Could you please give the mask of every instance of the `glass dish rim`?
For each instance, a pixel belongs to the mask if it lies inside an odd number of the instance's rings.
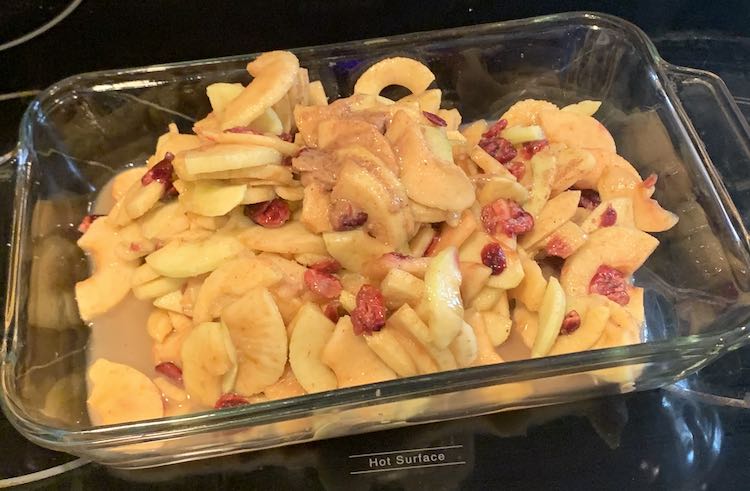
[[[56,83],[38,94],[24,114],[20,128],[13,218],[5,316],[5,334],[2,347],[2,404],[9,421],[23,434],[36,442],[59,448],[85,444],[88,450],[245,426],[252,426],[287,420],[317,411],[384,403],[493,385],[588,371],[622,365],[660,360],[662,356],[702,356],[704,363],[749,339],[748,326],[739,326],[720,333],[687,336],[661,341],[483,366],[425,375],[238,407],[121,424],[68,430],[42,424],[27,418],[10,391],[13,363],[18,348],[18,275],[27,210],[29,175],[24,171],[30,164],[31,122],[36,109],[59,93],[79,83],[104,77],[165,72],[171,69],[243,61],[257,54],[245,54],[224,57],[91,72],[71,76]],[[635,25],[617,17],[593,12],[569,12],[536,17],[330,44],[289,49],[299,55],[312,54],[369,43],[403,45],[411,41],[448,39],[465,34],[474,35],[541,24],[578,24],[603,23],[622,32],[655,71],[691,141],[691,145],[706,166],[713,167],[706,153],[696,142],[700,141],[669,83],[667,71],[686,70],[714,81],[721,81],[715,74],[673,66],[662,60],[648,36]],[[724,208],[737,212],[727,192],[715,176],[711,176]]]

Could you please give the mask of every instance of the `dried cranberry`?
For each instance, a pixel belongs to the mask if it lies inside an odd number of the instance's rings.
[[[333,300],[325,304],[323,311],[324,315],[333,322],[337,323],[342,314],[341,308],[341,303],[337,300]]]
[[[180,367],[171,362],[163,362],[155,366],[155,370],[165,376],[169,378],[178,382],[182,382],[182,371]]]
[[[294,140],[294,135],[290,133],[286,132],[284,132],[279,135],[279,137],[280,139],[287,142],[293,142]]]
[[[505,165],[506,169],[519,181],[524,177],[526,169],[526,165],[522,162],[512,161]]]
[[[308,268],[318,271],[331,274],[336,273],[341,270],[341,265],[336,259],[330,258],[319,261],[308,266],[310,267]]]
[[[582,189],[580,197],[578,207],[584,208],[588,210],[592,210],[601,204],[601,198],[598,192],[594,190],[588,189]]]
[[[377,287],[365,284],[361,287],[356,297],[356,305],[351,313],[351,317],[355,334],[359,335],[364,334],[370,334],[380,330],[385,325],[386,317],[386,309],[383,295]]]
[[[581,318],[577,311],[571,309],[565,316],[562,322],[561,327],[559,333],[561,335],[567,335],[571,334],[577,330],[580,326],[581,322]]]
[[[437,115],[433,113],[425,111],[422,111],[422,113],[426,119],[432,123],[433,124],[440,127],[446,127],[447,123],[444,119]]]
[[[77,230],[81,233],[85,233],[89,228],[94,221],[104,215],[92,214],[84,216],[80,224],[78,225]]]
[[[567,258],[572,252],[570,246],[564,239],[557,235],[553,235],[547,242],[545,249],[545,253],[547,256],[551,256],[563,258]]]
[[[499,162],[503,164],[510,162],[517,156],[517,152],[512,143],[506,139],[500,136],[500,132],[507,127],[507,120],[501,119],[496,122],[489,130],[483,133],[479,142],[479,146]]]
[[[600,217],[600,227],[608,227],[612,226],[616,223],[617,219],[617,213],[610,203]]]
[[[600,265],[590,282],[589,287],[589,293],[602,295],[607,297],[611,300],[621,305],[626,305],[629,301],[629,295],[627,291],[625,275],[624,273],[614,268],[607,265]]]
[[[141,250],[141,245],[135,242],[131,242],[129,246],[129,250],[133,252],[140,252]]]
[[[225,132],[230,133],[253,134],[260,134],[260,133],[246,126],[240,126],[236,127],[233,127],[226,130],[225,131]]]
[[[179,194],[177,190],[172,183],[166,190],[164,194],[161,198],[160,200],[163,202],[167,202],[177,197]]]
[[[501,198],[484,206],[481,212],[481,219],[487,233],[494,234],[501,232],[505,233],[509,237],[525,233],[533,229],[534,223],[533,216],[524,210],[514,201]]]
[[[335,231],[346,231],[356,229],[368,221],[368,214],[356,208],[349,200],[335,200],[329,211],[329,220],[332,226]]]
[[[311,269],[307,269],[304,274],[304,281],[309,290],[322,297],[328,299],[336,298],[340,295],[342,288],[342,284],[338,278],[330,274]]]
[[[486,266],[492,269],[491,275],[500,275],[506,268],[507,264],[504,252],[501,246],[497,243],[492,242],[485,245],[481,251],[481,255],[482,263]]]
[[[245,215],[249,217],[253,222],[266,228],[278,228],[285,224],[289,219],[291,214],[288,204],[279,198],[268,201],[246,206],[245,211]]]
[[[238,394],[234,393],[226,393],[219,398],[215,404],[215,409],[220,409],[248,404],[249,402],[246,398]]]
[[[527,160],[531,159],[534,155],[549,145],[548,140],[542,139],[523,143],[522,148],[522,153],[523,157]]]
[[[165,189],[172,187],[173,177],[173,166],[172,161],[174,160],[174,156],[171,152],[166,152],[164,158],[148,170],[143,176],[141,180],[142,185],[146,186],[147,185],[154,181],[162,183],[165,187]]]
[[[644,180],[642,184],[644,188],[650,188],[655,186],[657,182],[658,178],[658,176],[657,175],[652,173]]]

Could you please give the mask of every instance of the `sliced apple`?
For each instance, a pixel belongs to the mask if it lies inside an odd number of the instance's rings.
[[[187,151],[175,159],[175,170],[182,179],[184,173],[188,176],[205,173],[234,170],[271,164],[280,164],[282,154],[273,148],[262,146],[255,146],[231,144],[217,144]]]
[[[538,124],[540,112],[547,111],[553,112],[558,110],[557,106],[545,100],[525,99],[513,104],[500,118],[506,120],[509,126],[525,126]]]
[[[567,105],[561,109],[561,111],[568,112],[572,112],[580,114],[589,116],[593,116],[597,112],[601,105],[601,101],[589,100],[584,100],[577,103]]]
[[[164,414],[164,409],[160,391],[146,375],[127,365],[112,362],[99,357],[88,370],[88,378],[90,382],[90,392],[87,402],[89,417],[94,425],[107,425],[161,418]]]
[[[368,263],[393,250],[390,247],[368,235],[367,233],[360,229],[342,232],[331,232],[323,234],[323,240],[325,244],[324,253],[326,252],[335,259],[346,269],[355,272],[362,272],[366,263]]]
[[[154,299],[153,304],[155,307],[174,312],[181,314],[183,313],[181,301],[182,299],[182,293],[179,289],[171,292]]]
[[[251,227],[240,233],[237,237],[245,247],[253,250],[286,254],[299,254],[303,253],[326,254],[326,247],[324,241],[319,235],[312,233],[303,225],[296,221],[291,221],[278,228],[267,228],[260,226]]]
[[[363,336],[369,348],[392,370],[400,377],[408,377],[418,375],[417,367],[413,359],[408,352],[399,342],[397,338],[387,327],[369,335]]]
[[[530,195],[524,187],[516,181],[502,176],[490,176],[483,184],[476,198],[482,206],[495,201],[500,198],[513,200],[520,204],[525,203]]]
[[[241,243],[235,238],[220,234],[215,234],[203,241],[192,243],[175,240],[146,257],[146,261],[149,266],[160,274],[172,278],[185,278],[198,275],[212,271],[218,267],[222,262],[237,255],[243,248]]]
[[[407,88],[414,94],[419,94],[425,91],[435,78],[434,74],[423,64],[414,59],[402,57],[391,57],[380,61],[371,66],[358,78],[354,88],[354,94],[379,95],[384,88],[390,85],[399,85]]]
[[[522,258],[520,262],[524,273],[522,281],[511,292],[512,297],[523,303],[531,312],[536,312],[540,309],[543,297],[547,287],[547,280],[545,279],[539,266],[535,261],[529,258]]]
[[[461,296],[465,305],[469,305],[479,294],[485,286],[492,272],[490,268],[481,264],[470,262],[460,262],[459,268],[460,268],[462,280],[461,285]]]
[[[565,191],[546,202],[544,206],[536,217],[533,229],[519,238],[519,245],[525,249],[531,249],[550,234],[572,218],[577,209],[580,198],[580,191]]]
[[[433,342],[437,348],[446,348],[458,334],[462,328],[463,320],[463,305],[460,292],[461,276],[458,261],[458,255],[455,248],[447,248],[434,258],[428,267],[425,276],[426,306],[429,317],[428,322]]]
[[[516,177],[498,161],[484,150],[478,145],[476,145],[469,150],[469,157],[473,163],[474,163],[487,174],[492,175],[496,175],[511,180],[516,180]]]
[[[537,125],[529,125],[527,126],[510,126],[501,132],[500,136],[511,142],[514,145],[522,144],[526,142],[542,140],[546,138],[543,129]]]
[[[89,278],[75,284],[75,294],[81,319],[88,321],[106,312],[119,303],[130,291],[132,277],[138,265],[138,261],[124,261],[117,255],[115,246],[120,240],[118,232],[107,217],[102,217],[93,222],[86,233],[76,242],[80,248],[90,256],[93,264],[93,272]]]
[[[215,217],[224,215],[243,202],[247,188],[246,184],[230,184],[217,180],[201,180],[193,182],[185,182],[185,190],[179,196],[179,201],[187,211],[209,217]]]
[[[335,373],[321,360],[323,350],[332,336],[336,326],[323,314],[318,306],[308,302],[301,307],[290,324],[289,361],[292,370],[300,384],[308,393],[312,393],[330,390],[337,388],[337,381]]]
[[[549,141],[563,143],[572,148],[590,148],[606,150],[612,152],[616,151],[614,139],[604,126],[593,117],[569,111],[561,111],[543,110],[538,115],[539,123]]]
[[[526,272],[518,253],[503,246],[506,260],[506,268],[498,275],[493,275],[488,278],[486,285],[498,289],[507,290],[517,287],[524,279]]]
[[[478,311],[491,310],[502,296],[505,291],[487,286],[485,286],[470,304],[472,308]]]
[[[164,184],[158,181],[153,181],[148,184],[144,185],[139,181],[135,181],[130,188],[121,201],[122,209],[129,220],[134,220],[140,217],[153,208],[163,195],[165,189]],[[118,224],[125,225],[127,222],[121,212],[118,218]]]
[[[565,316],[566,296],[556,277],[551,277],[548,281],[540,307],[539,312],[539,318],[538,331],[531,352],[531,357],[539,357],[544,356],[549,352],[558,336],[562,322]]]
[[[331,194],[332,200],[343,199],[354,204],[368,214],[366,226],[371,234],[383,242],[397,248],[407,243],[413,230],[413,219],[406,208],[394,206],[393,190],[386,187],[385,183],[363,167],[353,161],[346,161],[339,170],[336,183]],[[390,171],[384,168],[379,170],[383,174]]]
[[[413,257],[421,257],[425,255],[425,253],[436,236],[436,231],[429,225],[422,225],[416,234],[411,240],[409,244],[410,252]]]
[[[451,342],[449,348],[456,360],[457,365],[461,368],[471,366],[477,357],[478,351],[477,339],[473,329],[468,323],[462,322],[461,328],[459,332]]]
[[[332,229],[329,218],[329,211],[331,203],[330,192],[326,191],[321,183],[313,182],[304,187],[304,192],[302,208],[300,219],[307,229],[314,233],[319,233],[330,232]]]
[[[227,327],[232,341],[237,351],[238,370],[235,389],[240,393],[246,395],[256,394],[277,381],[283,373],[287,360],[288,337],[285,325],[276,303],[268,290],[263,288],[258,288],[250,291],[222,311],[221,320]]]
[[[588,237],[586,233],[578,225],[571,221],[566,222],[546,238],[531,249],[530,252],[534,252],[538,249],[542,249],[547,255],[567,258],[580,248],[584,244]]]
[[[484,317],[479,312],[473,311],[469,311],[466,318],[468,323],[472,328],[476,339],[477,354],[472,364],[478,366],[499,363],[503,361],[494,348],[487,333],[485,321]]]
[[[399,328],[391,327],[387,324],[386,329],[388,329],[389,333],[401,346],[405,350],[413,360],[419,374],[433,373],[438,371],[438,366],[422,343],[421,343],[412,335],[409,332]]]
[[[607,265],[616,269],[627,275],[631,274],[640,267],[656,248],[659,243],[657,239],[638,229],[616,226],[602,228],[592,233],[585,244],[566,260],[561,272],[560,281],[566,293],[571,297],[588,295],[590,282],[596,271],[602,265]]]
[[[221,113],[229,102],[234,99],[244,90],[244,86],[240,83],[220,83],[209,84],[206,88],[206,94],[214,112]]]
[[[112,181],[112,198],[116,201],[120,201],[135,183],[140,181],[146,171],[145,166],[138,166],[136,167],[128,168],[117,174]]]
[[[321,355],[321,359],[336,375],[338,387],[342,388],[390,380],[397,378],[396,373],[385,364],[368,346],[363,336],[354,335],[354,329],[349,316],[345,316],[339,319],[333,334],[326,344]]]
[[[156,207],[142,217],[139,221],[144,238],[151,239],[168,240],[189,228],[190,224],[189,220],[185,213],[185,210],[179,201],[175,200],[162,206]]]
[[[532,172],[532,180],[530,198],[523,204],[523,208],[530,213],[536,218],[544,207],[550,197],[556,171],[556,160],[554,156],[547,152],[540,152],[532,157],[530,164]]]
[[[512,326],[512,321],[509,315],[494,311],[483,311],[481,314],[487,335],[492,345],[496,347],[501,345],[509,338]]]
[[[461,169],[450,162],[443,161],[436,157],[429,148],[423,135],[417,125],[409,124],[394,144],[394,149],[401,165],[401,172],[400,177],[410,199],[423,205],[444,210],[463,210],[471,206],[475,198],[474,187],[469,179]],[[404,112],[398,112],[394,117],[394,121],[398,118],[410,118]]]
[[[588,350],[601,338],[610,316],[610,311],[605,298],[597,295],[592,295],[585,297],[576,297],[568,300],[567,312],[574,310],[581,316],[581,324],[573,333],[558,336],[548,355],[557,355]]]
[[[455,226],[451,226],[446,223],[441,228],[439,239],[430,252],[430,256],[435,256],[444,250],[451,247],[458,248],[472,235],[479,225],[472,211],[467,209],[462,214],[458,224]]]
[[[590,233],[597,229],[615,224],[624,227],[635,227],[633,211],[633,200],[627,198],[616,198],[605,200],[591,212],[581,224],[581,229],[586,233]],[[609,225],[603,225],[603,223],[609,223]],[[609,216],[604,217],[605,213]],[[606,222],[602,221],[605,218]]]
[[[424,281],[413,275],[401,269],[395,268],[390,270],[382,281],[380,287],[388,308],[393,309],[398,309],[402,304],[416,305],[423,297],[425,289]]]
[[[184,278],[159,277],[158,278],[139,285],[133,286],[133,293],[139,300],[153,299],[167,294],[182,287],[185,282]]]
[[[226,327],[222,324],[214,322],[207,322],[199,325],[192,329],[183,341],[180,354],[184,386],[188,394],[204,406],[213,407],[222,394],[229,392],[234,388],[238,368],[236,351]]]
[[[407,304],[403,304],[400,308],[389,317],[387,323],[388,323],[409,333],[415,337],[421,344],[428,345],[432,343],[432,334],[427,324],[423,321],[412,307]]]
[[[591,174],[597,166],[597,163],[594,156],[590,151],[580,148],[568,148],[560,144],[556,144],[563,147],[555,152],[557,163],[556,172],[552,188],[553,195],[559,193],[569,188]]]
[[[205,280],[198,290],[193,306],[193,320],[196,324],[213,320],[219,317],[224,308],[235,301],[254,288],[261,287],[269,287],[279,282],[282,278],[282,273],[263,261],[251,255],[242,255],[225,262],[212,272]]]

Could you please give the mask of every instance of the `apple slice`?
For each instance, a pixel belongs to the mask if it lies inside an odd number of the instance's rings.
[[[593,117],[569,111],[545,110],[538,114],[539,124],[550,142],[558,142],[563,143],[572,148],[590,148],[606,150],[612,152],[616,151],[614,139],[604,126]]]
[[[545,140],[545,135],[543,129],[537,125],[531,125],[527,126],[510,126],[501,132],[500,136],[511,142],[514,145],[516,145],[532,141]]]
[[[539,249],[543,250],[546,255],[567,258],[580,248],[587,240],[588,236],[579,226],[571,221],[566,222],[546,238],[528,251],[534,255]]]
[[[213,407],[221,395],[231,391],[234,386],[238,368],[236,351],[226,326],[215,322],[207,322],[194,327],[185,338],[180,351],[180,357],[182,364],[182,372],[185,389],[190,396],[204,406]]]
[[[383,60],[371,66],[358,78],[354,88],[354,94],[379,95],[384,88],[390,85],[399,85],[407,88],[414,94],[419,94],[425,91],[435,78],[434,74],[425,65],[414,59],[402,57],[392,57]]]
[[[391,331],[387,327],[369,335],[365,335],[364,338],[369,348],[392,370],[400,377],[408,377],[418,375],[417,367],[414,361],[407,351],[399,342],[397,337],[392,335]]]
[[[336,326],[321,312],[319,307],[312,303],[308,302],[301,307],[290,324],[289,361],[292,370],[300,384],[308,393],[312,393],[336,389],[337,381],[335,373],[326,365],[321,360],[323,350],[332,336]]]
[[[565,309],[566,305],[566,300],[564,292],[556,277],[551,277],[548,282],[544,294],[539,311],[539,318],[538,331],[531,352],[533,358],[544,356],[548,353],[554,344],[559,334],[561,325],[566,313]]]
[[[90,382],[90,393],[87,401],[88,413],[92,423],[97,426],[126,423],[134,421],[147,420],[161,418],[164,414],[163,404],[160,391],[146,375],[127,365],[112,362],[99,357],[88,369],[88,378]]]
[[[249,254],[244,254],[235,258],[227,260],[211,273],[201,285],[196,295],[192,311],[193,322],[197,324],[210,321],[220,317],[224,308],[235,301],[254,288],[261,287],[269,287],[279,282],[282,278],[282,273],[263,261]]]
[[[479,294],[485,286],[491,274],[491,269],[481,264],[470,262],[460,262],[460,269],[462,278],[461,287],[461,296],[465,305],[469,305]]]
[[[573,333],[558,336],[548,355],[558,355],[588,350],[602,337],[610,315],[610,310],[604,297],[593,295],[586,297],[578,297],[570,299],[568,303],[567,311],[575,310],[581,317],[580,325]]]
[[[510,336],[512,325],[512,321],[509,315],[494,311],[485,311],[481,313],[486,333],[492,345],[496,347],[502,345]]]
[[[304,191],[301,215],[300,220],[312,233],[319,233],[330,232],[332,229],[329,218],[329,211],[331,204],[330,193],[324,189],[323,185],[317,182],[313,182],[304,187]]]
[[[200,215],[210,217],[215,217],[224,215],[243,202],[247,188],[246,184],[230,184],[217,180],[200,180],[193,182],[185,182],[185,190],[179,196],[179,201],[187,211]]]
[[[112,198],[116,201],[120,201],[136,182],[140,183],[141,179],[146,171],[146,166],[136,166],[122,171],[115,176],[112,181]]]
[[[221,113],[229,102],[234,99],[244,90],[244,86],[240,83],[220,83],[209,84],[206,88],[206,93],[212,108],[215,113]]]
[[[518,183],[516,180],[501,176],[489,176],[482,186],[478,194],[477,199],[482,206],[493,202],[500,198],[509,199],[521,204],[527,201],[529,194],[525,187]]]
[[[178,200],[176,200],[162,206],[156,207],[141,217],[139,221],[144,238],[151,239],[157,238],[161,240],[168,240],[189,228],[190,224],[189,220],[185,214],[185,210]]]
[[[251,227],[241,232],[237,237],[245,247],[253,250],[286,254],[299,254],[303,253],[326,254],[327,250],[323,239],[318,235],[310,232],[300,223],[296,221],[290,221],[279,228],[267,228],[260,226]]]
[[[133,286],[133,295],[140,300],[153,299],[167,294],[182,287],[185,282],[184,278],[159,277],[158,278],[139,285]]]
[[[175,159],[175,170],[182,179],[183,172],[189,176],[204,173],[232,170],[271,164],[280,164],[282,154],[273,148],[262,146],[255,146],[231,144],[217,144],[187,151]]]
[[[221,321],[227,327],[232,341],[237,351],[238,366],[236,388],[239,393],[246,395],[256,394],[277,381],[283,373],[287,360],[287,353],[288,340],[286,328],[281,315],[273,297],[267,289],[259,288],[250,291],[222,311]]]
[[[379,240],[395,248],[399,248],[406,244],[413,230],[413,219],[406,208],[394,206],[394,193],[399,191],[389,189],[385,182],[354,161],[346,161],[339,170],[337,180],[331,194],[331,200],[346,200],[367,213],[366,228]],[[387,168],[380,168],[381,174],[390,173],[396,182],[395,176]]]
[[[560,281],[566,293],[571,297],[588,295],[590,282],[600,265],[606,265],[618,270],[626,275],[630,275],[642,265],[655,249],[659,243],[657,239],[642,231],[631,228],[615,226],[600,229],[592,233],[585,244],[566,260],[561,272]]]
[[[500,274],[490,276],[487,281],[487,286],[498,289],[507,290],[517,287],[524,279],[526,272],[518,253],[507,248],[503,247],[506,260],[506,268]]]
[[[179,289],[171,292],[154,299],[153,304],[155,307],[174,312],[181,314],[183,314],[182,304],[181,303],[182,297],[182,293]]]
[[[463,321],[463,305],[460,292],[461,278],[457,250],[453,247],[444,250],[433,259],[425,273],[426,306],[429,317],[428,322],[433,342],[437,348],[447,348],[462,329]]]
[[[505,291],[486,286],[485,286],[470,304],[472,308],[478,311],[484,311],[492,309],[502,296]]]
[[[409,243],[410,252],[413,257],[421,257],[425,255],[430,245],[436,237],[436,231],[429,225],[426,224],[421,226],[419,230]]]
[[[395,310],[405,303],[414,306],[423,298],[425,289],[424,282],[417,277],[401,269],[395,268],[389,271],[381,283],[380,287],[388,308]]]
[[[363,336],[354,335],[354,329],[349,316],[345,316],[340,318],[333,333],[323,349],[321,359],[335,373],[339,388],[349,387],[389,380],[397,378],[396,373],[385,364],[368,346]]]
[[[533,312],[539,311],[543,296],[547,288],[547,282],[542,273],[540,266],[533,260],[529,258],[522,258],[520,262],[524,273],[522,281],[511,292],[512,297],[523,303],[527,308]]]
[[[388,327],[388,323],[385,328],[388,329],[389,333],[401,346],[409,355],[413,360],[419,374],[433,373],[438,371],[438,367],[426,348],[412,335],[407,331],[394,327]]]
[[[165,188],[163,183],[155,180],[144,186],[140,181],[136,181],[121,200],[121,206],[127,216],[130,220],[134,220],[140,217],[150,210],[159,200],[163,196]],[[118,224],[124,225],[125,219],[121,218]]]
[[[557,194],[571,187],[575,184],[593,173],[597,167],[597,163],[595,158],[591,151],[580,148],[568,148],[560,144],[555,144],[563,147],[555,151],[557,162],[556,175],[552,187],[553,194]]]
[[[525,249],[529,250],[562,225],[573,217],[577,209],[580,198],[580,191],[565,191],[546,202],[540,213],[536,216],[533,229],[519,238],[518,244]]]
[[[615,225],[626,227],[635,227],[633,207],[633,200],[627,197],[605,200],[591,212],[581,224],[581,229],[586,233],[590,233],[600,228]]]
[[[368,235],[367,233],[360,229],[342,232],[331,232],[323,234],[323,240],[325,244],[324,253],[326,252],[339,262],[344,268],[354,272],[362,272],[366,264],[393,250],[390,247]]]
[[[476,339],[477,353],[472,365],[476,366],[487,365],[503,362],[502,358],[496,352],[486,330],[486,325],[484,317],[478,311],[468,311],[466,318],[468,323],[474,331],[474,335]]]
[[[524,209],[536,218],[544,207],[550,197],[556,171],[556,158],[547,152],[540,152],[532,157],[530,164],[532,171],[532,181],[530,197],[523,205]]]
[[[407,304],[404,304],[388,318],[387,322],[397,328],[399,328],[413,335],[418,341],[424,345],[429,345],[432,341],[432,335],[430,330],[426,323],[422,320],[413,308]]]
[[[242,244],[233,237],[219,234],[215,234],[204,241],[192,243],[175,240],[146,257],[146,263],[154,270],[164,276],[172,278],[185,278],[195,276],[212,271],[218,267],[222,262],[237,255],[243,248]]]
[[[464,367],[471,366],[477,357],[478,351],[477,339],[473,329],[468,323],[462,322],[461,328],[458,333],[449,345],[449,349],[454,356],[459,367]]]
[[[442,226],[437,243],[433,247],[429,254],[434,257],[440,252],[450,247],[459,248],[478,227],[478,223],[472,211],[467,209],[462,214],[458,224],[455,226],[451,226],[446,223]]]
[[[401,165],[401,172],[400,177],[410,199],[423,205],[444,210],[463,210],[471,206],[475,198],[474,186],[466,175],[461,169],[450,162],[443,161],[436,157],[430,149],[417,125],[409,124],[394,144],[394,149]],[[394,125],[397,118],[410,118],[403,112],[398,112],[394,117]]]
[[[553,112],[558,110],[557,106],[545,100],[525,99],[513,104],[499,119],[504,119],[508,122],[508,126],[525,126],[538,124],[539,118],[539,114],[544,111],[548,111]]]
[[[588,100],[584,100],[577,103],[567,105],[561,109],[561,111],[568,112],[572,112],[588,116],[593,116],[597,112],[601,105],[601,101]]]

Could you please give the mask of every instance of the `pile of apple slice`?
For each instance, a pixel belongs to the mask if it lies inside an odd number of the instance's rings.
[[[173,124],[157,143],[155,153],[144,166],[118,174],[111,187],[115,204],[107,216],[88,218],[88,228],[77,244],[90,256],[94,272],[76,288],[80,317],[91,322],[131,294],[154,307],[146,326],[126,327],[146,330],[153,341],[154,372],[147,374],[106,359],[91,366],[89,409],[94,424],[107,424],[295,396],[433,372],[637,342],[643,317],[643,290],[632,285],[629,279],[659,244],[648,232],[667,231],[677,220],[652,199],[657,177],[642,180],[637,171],[616,153],[614,139],[593,116],[600,104],[590,100],[560,108],[547,101],[521,100],[491,125],[482,120],[463,127],[458,110],[441,108],[441,90],[430,87],[436,77],[423,63],[407,58],[390,58],[374,64],[359,77],[352,96],[329,103],[321,82],[312,81],[291,52],[268,52],[248,64],[251,84],[215,83],[206,89],[213,111],[193,126],[194,134],[181,134]],[[382,88],[399,84],[413,93],[397,101],[379,96]],[[133,400],[123,406],[122,391],[129,391]]]

